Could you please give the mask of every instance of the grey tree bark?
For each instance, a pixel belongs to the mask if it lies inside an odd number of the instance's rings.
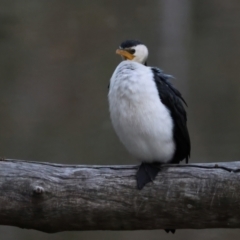
[[[74,230],[126,230],[149,229],[167,229],[171,228],[182,229],[225,228],[240,228],[240,162],[179,165],[162,165],[161,170],[154,182],[146,185],[142,191],[137,190],[135,177],[137,166],[94,166],[64,165],[39,162],[34,162],[15,160],[1,160],[0,165],[0,224],[38,230],[49,233]]]

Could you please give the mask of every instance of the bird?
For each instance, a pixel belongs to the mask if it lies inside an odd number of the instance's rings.
[[[147,46],[138,40],[127,40],[122,42],[116,51],[117,54],[121,56],[123,61],[119,63],[110,80],[109,87],[108,97],[110,117],[114,129],[120,140],[129,152],[141,162],[136,175],[137,187],[140,191],[148,182],[153,182],[161,168],[161,164],[168,163],[172,163],[176,164],[185,159],[187,164],[190,157],[191,146],[190,142],[190,138],[187,126],[187,114],[185,108],[187,105],[181,94],[173,85],[169,80],[172,76],[164,73],[160,68],[148,66],[147,61],[149,55]]]

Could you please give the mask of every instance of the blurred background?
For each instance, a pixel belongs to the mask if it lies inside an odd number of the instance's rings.
[[[0,155],[9,158],[72,164],[135,164],[136,160],[129,155],[117,138],[110,123],[107,99],[107,85],[112,74],[121,58],[114,52],[122,41],[128,39],[139,39],[149,47],[150,57],[147,64],[161,67],[165,72],[176,76],[173,82],[183,94],[188,104],[188,123],[192,144],[191,162],[210,162],[239,160],[240,152],[240,78],[239,74],[240,56],[240,2],[236,0],[229,1],[221,0],[203,1],[191,0],[118,1],[102,0],[83,1],[71,0],[0,0],[0,151]],[[37,231],[1,226],[0,231],[0,239],[70,240],[81,239],[140,239],[158,240],[173,239],[178,240],[239,239],[240,231],[219,229],[207,230],[178,230],[175,235],[167,234],[161,230],[154,231],[114,232],[66,232],[48,235]]]

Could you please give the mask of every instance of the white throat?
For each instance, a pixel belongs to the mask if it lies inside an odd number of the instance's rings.
[[[138,45],[132,48],[135,49],[135,53],[134,55],[135,57],[131,60],[133,61],[144,64],[146,61],[148,57],[148,50],[146,46],[142,44]]]

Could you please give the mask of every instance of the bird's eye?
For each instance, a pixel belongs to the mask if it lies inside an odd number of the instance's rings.
[[[130,54],[134,54],[135,53],[135,49],[129,49],[127,50]]]

